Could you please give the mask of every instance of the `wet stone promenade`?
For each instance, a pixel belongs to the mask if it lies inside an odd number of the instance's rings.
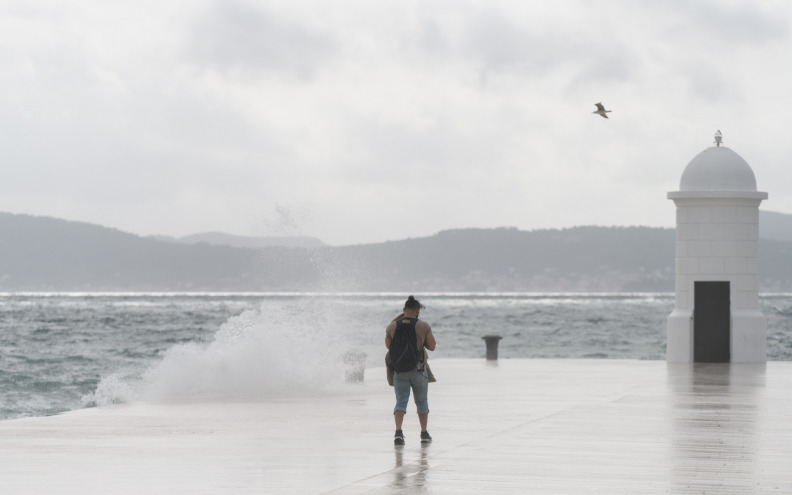
[[[765,365],[669,365],[661,361],[595,360],[502,360],[493,365],[483,360],[436,360],[431,364],[439,381],[430,387],[430,430],[435,442],[421,447],[413,403],[405,422],[406,446],[397,448],[392,445],[392,389],[386,385],[383,368],[367,370],[364,384],[347,384],[311,397],[282,397],[260,400],[141,403],[90,409],[54,416],[0,422],[0,489],[1,493],[228,494],[571,494],[592,493],[615,494],[667,493],[678,494],[792,494],[792,362],[771,362]]]

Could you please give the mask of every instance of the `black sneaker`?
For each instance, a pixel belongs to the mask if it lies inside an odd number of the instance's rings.
[[[432,442],[432,438],[427,431],[423,431],[420,436],[421,440],[421,443],[428,443]]]
[[[403,445],[405,444],[405,440],[403,435],[402,430],[396,430],[394,438],[394,444],[398,446]]]

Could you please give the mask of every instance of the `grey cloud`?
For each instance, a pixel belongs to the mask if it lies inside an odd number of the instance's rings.
[[[235,70],[250,71],[272,71],[291,74],[300,78],[310,78],[321,64],[333,55],[336,43],[332,37],[325,33],[313,31],[241,1],[216,1],[200,17],[191,35],[188,56],[198,63],[207,65],[227,74]]]
[[[440,26],[433,20],[426,20],[421,24],[419,38],[420,47],[427,53],[434,55],[445,55],[448,53],[449,47],[447,39]]]
[[[679,73],[684,74],[690,90],[695,98],[712,103],[729,101],[733,103],[740,99],[740,92],[738,87],[728,75],[724,75],[715,65],[705,61],[700,61],[688,65]]]
[[[741,4],[736,8],[722,7],[720,3],[712,3],[705,9],[700,6],[694,14],[701,25],[706,26],[713,32],[724,38],[730,38],[740,41],[748,40],[755,41],[765,41],[781,39],[785,39],[789,33],[788,19],[781,17],[775,13],[765,13],[760,11],[755,2]],[[693,3],[685,3],[689,6]]]
[[[520,71],[543,71],[559,62],[558,51],[569,51],[569,40],[539,37],[519,26],[513,24],[509,20],[497,13],[491,12],[476,19],[469,29],[466,49],[479,58],[485,69]]]
[[[586,38],[586,33],[572,33],[568,31],[547,30],[540,32],[516,24],[495,11],[477,18],[469,28],[465,49],[480,61],[482,71],[511,72],[538,77],[543,76],[563,66],[571,65],[577,76],[569,83],[573,86],[585,78],[589,83],[593,80],[608,81],[627,79],[635,67],[637,58],[631,52],[629,47],[615,40],[597,39],[595,43]]]
[[[789,38],[789,21],[787,11],[774,11],[761,8],[770,5],[757,2],[744,2],[733,4],[715,1],[703,1],[693,2],[677,0],[667,5],[650,2],[639,3],[647,15],[655,14],[655,18],[660,19],[657,34],[658,40],[667,39],[673,56],[666,61],[670,72],[685,80],[690,97],[710,103],[726,102],[737,103],[748,97],[739,79],[733,76],[743,68],[733,65],[724,65],[722,61],[736,60],[735,51],[763,50],[769,44],[785,41]]]
[[[640,58],[619,44],[613,43],[606,43],[589,49],[586,59],[578,61],[579,69],[576,76],[570,81],[569,88],[575,88],[587,85],[594,81],[606,82],[627,81],[642,65]]]
[[[356,150],[354,156],[345,157],[345,162],[333,168],[333,173],[347,179],[353,179],[372,186],[381,186],[404,180],[411,190],[429,193],[441,185],[453,189],[456,184],[470,182],[475,176],[484,181],[492,181],[499,177],[499,167],[488,166],[506,162],[506,137],[497,130],[483,131],[479,128],[469,129],[464,125],[460,126],[453,115],[436,115],[434,125],[419,129],[400,122],[385,122],[373,116],[351,116],[348,122],[350,136],[354,137],[349,148]],[[453,170],[449,170],[448,164],[453,164]]]
[[[786,39],[789,35],[789,20],[786,15],[780,11],[763,10],[764,2],[746,1],[732,5],[719,1],[701,1],[677,0],[672,3],[648,1],[642,3],[642,9],[657,10],[659,18],[677,19],[676,26],[671,28],[670,35],[678,35],[684,30],[683,36],[699,37],[703,35],[710,36],[725,44],[724,52],[712,53],[712,57],[725,56],[728,45],[745,43],[766,42]]]

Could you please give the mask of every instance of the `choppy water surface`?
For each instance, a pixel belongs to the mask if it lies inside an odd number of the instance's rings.
[[[0,294],[0,419],[49,414],[95,405],[128,400],[191,397],[244,397],[288,393],[310,393],[344,375],[342,355],[352,349],[367,353],[367,366],[381,366],[384,350],[384,327],[399,311],[405,295],[381,294]],[[500,358],[608,358],[665,359],[665,319],[673,308],[673,294],[415,294],[427,305],[420,316],[432,325],[439,345],[432,357],[484,357],[483,334],[502,335]],[[792,294],[762,295],[761,307],[768,320],[768,357],[772,360],[792,360]]]

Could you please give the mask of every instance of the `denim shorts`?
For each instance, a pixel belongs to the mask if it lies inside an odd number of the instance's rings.
[[[393,412],[399,411],[406,412],[407,405],[410,397],[411,388],[414,393],[414,401],[416,405],[418,414],[429,414],[428,399],[428,373],[425,367],[419,371],[418,369],[407,372],[394,372],[394,377],[393,379],[396,398],[396,405]]]

